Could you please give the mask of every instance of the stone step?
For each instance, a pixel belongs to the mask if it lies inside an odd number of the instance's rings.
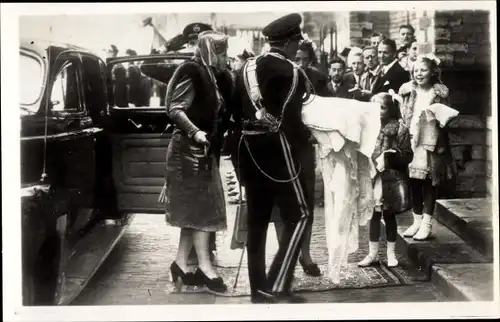
[[[486,276],[476,281],[469,280],[473,274],[479,274],[484,267],[490,268],[491,261],[466,242],[458,235],[434,218],[431,235],[426,241],[417,241],[412,238],[405,238],[402,234],[413,222],[412,211],[397,215],[398,228],[397,253],[405,258],[413,268],[417,269],[421,273],[414,276],[417,281],[428,281],[432,283],[442,292],[451,299],[474,300],[486,298],[493,290],[493,278]],[[460,275],[464,280],[460,282]]]
[[[479,263],[488,263],[489,261],[480,253],[468,244],[456,234],[438,221],[434,219],[433,223],[431,236],[426,241],[417,241],[412,238],[403,237],[403,232],[413,223],[413,216],[410,210],[406,212],[398,215],[397,216],[398,229],[397,248],[398,253],[408,258],[410,262],[413,266],[426,274],[427,279],[430,279],[430,274],[432,270],[432,265],[437,264],[456,264]]]
[[[482,264],[474,263],[472,264],[437,264],[432,267],[432,273],[431,280],[436,287],[448,300],[457,301],[494,301],[493,276],[494,270],[493,263],[488,263]]]
[[[436,202],[435,219],[447,227],[461,238],[469,245],[481,253],[487,259],[491,262],[493,261],[493,235],[492,218],[499,215],[493,216],[491,199],[481,198],[474,199],[457,199],[439,200]]]

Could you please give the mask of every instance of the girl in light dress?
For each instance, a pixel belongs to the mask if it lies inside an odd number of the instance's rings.
[[[450,108],[449,90],[440,80],[439,60],[434,56],[429,54],[417,58],[411,70],[411,81],[402,85],[399,92],[403,102],[401,111],[403,121],[410,129],[411,145],[414,156],[409,166],[410,188],[414,221],[412,225],[403,233],[404,237],[411,237],[416,240],[424,240],[429,237],[432,229],[431,221],[437,196],[437,189],[453,178],[456,173],[456,168],[451,154],[447,132],[445,126],[452,118],[458,115],[458,111]]]

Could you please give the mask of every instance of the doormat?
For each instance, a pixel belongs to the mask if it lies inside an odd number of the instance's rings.
[[[335,284],[327,276],[316,277],[312,277],[305,274],[302,269],[298,268],[295,273],[295,278],[292,289],[296,292],[318,292],[339,289],[354,289],[369,288],[405,285],[409,284],[408,279],[403,276],[400,276],[400,272],[388,267],[382,262],[376,265],[370,267],[362,268],[358,267],[356,263],[351,263],[341,270],[340,274],[341,278],[340,284]],[[246,296],[250,296],[250,287],[247,268],[243,268],[240,272],[236,288],[233,288],[237,273],[237,269],[231,268],[217,268],[216,271],[221,276],[228,287],[227,293],[217,293],[216,295],[229,297]],[[179,283],[170,283],[167,287],[167,292],[174,293],[200,293],[204,292],[213,293],[204,287],[180,285]],[[327,272],[328,268],[326,263],[318,265],[323,272]]]

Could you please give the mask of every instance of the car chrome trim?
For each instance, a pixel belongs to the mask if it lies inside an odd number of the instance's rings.
[[[84,129],[76,131],[60,133],[58,134],[51,134],[46,136],[47,140],[64,139],[71,139],[80,136],[86,136],[97,133],[101,132],[104,130],[102,128],[98,128],[94,127],[92,128]],[[39,135],[35,136],[25,137],[21,138],[21,141],[42,140],[45,138],[45,135]]]

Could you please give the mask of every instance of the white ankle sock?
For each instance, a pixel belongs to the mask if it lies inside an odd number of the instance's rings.
[[[418,231],[421,225],[422,219],[423,221],[423,217],[424,216],[413,213],[413,218],[414,220],[412,225],[406,229],[404,233],[403,234],[404,237],[413,237]]]
[[[369,244],[369,254],[361,261],[358,264],[359,267],[366,267],[370,266],[375,262],[376,262],[377,257],[379,248],[379,242],[374,242],[370,241]]]
[[[379,249],[379,242],[374,242],[370,241],[369,244],[369,256],[371,256],[373,258],[377,258],[378,253]]]
[[[394,267],[398,265],[398,261],[396,255],[396,242],[387,242],[387,256],[388,266],[390,267]]]

